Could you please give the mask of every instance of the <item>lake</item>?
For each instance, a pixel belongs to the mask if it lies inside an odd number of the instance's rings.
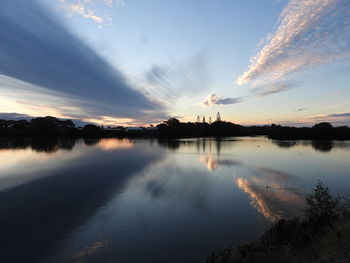
[[[333,193],[342,195],[350,193],[350,141],[276,141],[261,137],[234,137],[221,139],[203,138],[172,140],[145,139],[57,140],[0,140],[0,262],[105,262],[128,263],[163,262],[195,262],[204,258],[213,250],[230,245],[236,245],[258,236],[276,220],[301,215],[304,205],[304,196],[312,190],[319,179],[329,187]]]

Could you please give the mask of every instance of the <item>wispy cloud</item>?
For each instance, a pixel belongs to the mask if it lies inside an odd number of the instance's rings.
[[[346,125],[349,126],[350,124],[350,113],[333,113],[323,114],[304,116],[298,119],[285,121],[279,121],[278,124],[290,126],[312,126],[317,123],[322,122],[330,122],[332,125],[337,126],[342,126]]]
[[[112,25],[112,16],[104,12],[100,10],[106,10],[105,7],[112,7],[114,2],[124,7],[126,6],[124,0],[66,0],[59,0],[62,7],[68,11],[72,15],[78,15],[91,20],[97,23],[101,26],[106,25]]]
[[[278,82],[280,83],[276,83],[264,85],[256,88],[252,91],[252,94],[259,98],[264,97],[269,95],[286,91],[293,88],[295,85],[291,83],[285,82]]]
[[[258,99],[269,95],[286,91],[290,89],[294,88],[295,84],[293,83],[284,82],[281,82],[277,83],[273,83],[264,85],[257,87],[250,92],[251,93],[245,96],[232,98],[228,97],[227,98],[213,94],[208,95],[206,99],[200,104],[204,106],[223,105],[228,105],[240,103],[249,100],[253,98],[257,98]]]
[[[166,101],[171,102],[186,95],[192,95],[204,90],[210,85],[210,77],[207,60],[207,53],[203,51],[200,51],[186,59],[182,60],[173,60],[166,64],[155,64],[146,71],[141,82],[147,83],[150,91]]]
[[[28,120],[28,121],[34,118],[35,118],[35,116],[31,116],[26,114],[17,113],[13,112],[9,113],[2,113],[1,111],[0,115],[0,119],[7,120],[17,120],[15,121],[22,120]],[[81,126],[81,127],[87,124],[87,122],[82,121],[78,119],[74,119],[68,118],[74,122],[76,126]],[[39,116],[42,117],[46,114],[42,115]],[[61,118],[64,119],[68,119],[66,118]]]
[[[265,44],[257,54],[251,60],[248,70],[239,77],[236,82],[239,85],[249,84],[254,87],[279,82],[284,82],[295,73],[306,72],[313,68],[327,64],[331,62],[343,60],[350,57],[350,14],[349,16],[350,2],[347,0],[291,0],[287,5],[281,14],[280,19],[275,32],[266,38]],[[268,92],[263,95],[273,94]]]
[[[136,119],[158,117],[163,114],[163,106],[151,100],[131,86],[123,74],[113,67],[91,48],[67,30],[55,16],[47,10],[36,0],[30,1],[19,0],[15,1],[0,1],[0,55],[1,59],[0,68],[0,75],[10,84],[15,82],[10,79],[20,80],[24,83],[28,83],[28,92],[43,94],[42,96],[37,97],[37,101],[46,94],[57,98],[58,104],[66,103],[66,113],[75,114],[83,114],[77,110],[82,109],[95,117],[102,116],[110,116]],[[16,89],[22,89],[19,85],[9,85],[13,95]],[[24,102],[28,99],[24,96],[16,99]],[[45,104],[44,100],[37,103]],[[56,103],[56,110],[60,110]],[[54,103],[54,99],[50,101]]]
[[[16,113],[0,113],[0,119],[11,120],[28,120],[32,118],[34,118],[26,114]]]
[[[336,114],[329,114],[328,117],[337,117],[335,118],[342,117],[350,117],[350,113],[340,113]]]
[[[309,108],[299,108],[297,109],[293,110],[299,112],[307,110]]]
[[[206,99],[206,100],[202,102],[202,105],[206,106],[221,105],[225,105],[241,103],[244,99],[242,97],[232,98],[227,98],[220,96],[215,95],[217,94],[210,94]]]
[[[67,7],[70,12],[78,14],[85,18],[87,18],[93,20],[94,22],[101,23],[103,22],[103,18],[95,14],[95,13],[92,9],[86,10],[85,6],[82,4],[71,4]]]

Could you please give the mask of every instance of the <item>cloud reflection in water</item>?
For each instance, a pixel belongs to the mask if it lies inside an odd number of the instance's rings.
[[[275,221],[284,218],[290,218],[294,216],[300,215],[301,211],[305,204],[304,201],[303,194],[291,185],[290,181],[292,177],[291,175],[269,168],[262,167],[256,169],[253,176],[249,179],[240,177],[235,178],[235,182],[238,187],[250,196],[250,204],[266,218],[271,221]]]
[[[241,162],[235,160],[229,159],[222,159],[219,157],[215,158],[213,154],[209,153],[205,154],[200,155],[199,160],[199,162],[203,164],[207,167],[208,171],[214,171],[222,167],[227,166],[237,166],[241,165]]]
[[[111,151],[119,149],[128,149],[133,147],[134,146],[133,144],[130,140],[126,139],[108,139],[104,138],[104,139],[99,140],[98,145],[100,148],[106,151]]]
[[[255,167],[251,165],[247,165],[240,161],[226,158],[221,160],[220,156],[215,157],[212,153],[200,154],[199,162],[205,165],[208,171],[212,172],[221,168],[226,167],[239,166],[247,171],[252,176],[248,178],[238,177],[235,178],[235,182],[239,189],[243,190],[249,196],[251,206],[254,208],[266,218],[271,221],[275,221],[284,218],[290,218],[299,214],[304,206],[304,199],[301,192],[291,185],[291,181],[294,177],[290,174],[266,167]]]

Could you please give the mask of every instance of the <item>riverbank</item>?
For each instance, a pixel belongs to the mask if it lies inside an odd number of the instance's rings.
[[[333,262],[350,262],[350,219],[337,221],[333,226],[324,227],[318,234],[313,237],[312,242],[305,246],[295,251],[291,246],[287,244],[274,249],[263,250],[256,241],[241,246],[237,248],[228,248],[211,254],[205,262],[209,263],[271,263],[282,262],[286,263]]]
[[[295,218],[290,220],[280,220],[275,223],[258,239],[237,247],[230,247],[212,253],[207,259],[206,263],[263,263],[282,262],[286,263],[329,262],[350,262],[350,216],[348,199],[346,205],[330,195],[328,188],[319,182],[313,193],[306,197],[307,205],[304,219]]]
[[[211,123],[188,122],[184,123],[174,118],[154,126],[144,127],[109,127],[99,126],[91,124],[87,124],[83,127],[76,127],[74,123],[70,120],[62,120],[49,116],[31,119],[30,121],[24,120],[0,120],[0,138],[23,137],[21,138],[36,137],[71,137],[75,138],[80,137],[88,138],[133,137],[149,137],[172,138],[209,137],[246,136],[267,136],[271,139],[290,140],[350,140],[350,128],[346,126],[340,127],[334,127],[329,123],[320,123],[316,124],[312,127],[304,127],[300,128],[294,127],[286,127],[274,124],[259,126],[244,126],[230,122],[218,121]]]

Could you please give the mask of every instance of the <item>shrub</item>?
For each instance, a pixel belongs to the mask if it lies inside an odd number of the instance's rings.
[[[322,224],[331,224],[336,218],[337,214],[337,210],[339,206],[339,199],[333,197],[329,191],[329,188],[326,186],[319,180],[313,192],[306,196],[306,201],[307,205],[305,210],[305,214],[311,223]]]

